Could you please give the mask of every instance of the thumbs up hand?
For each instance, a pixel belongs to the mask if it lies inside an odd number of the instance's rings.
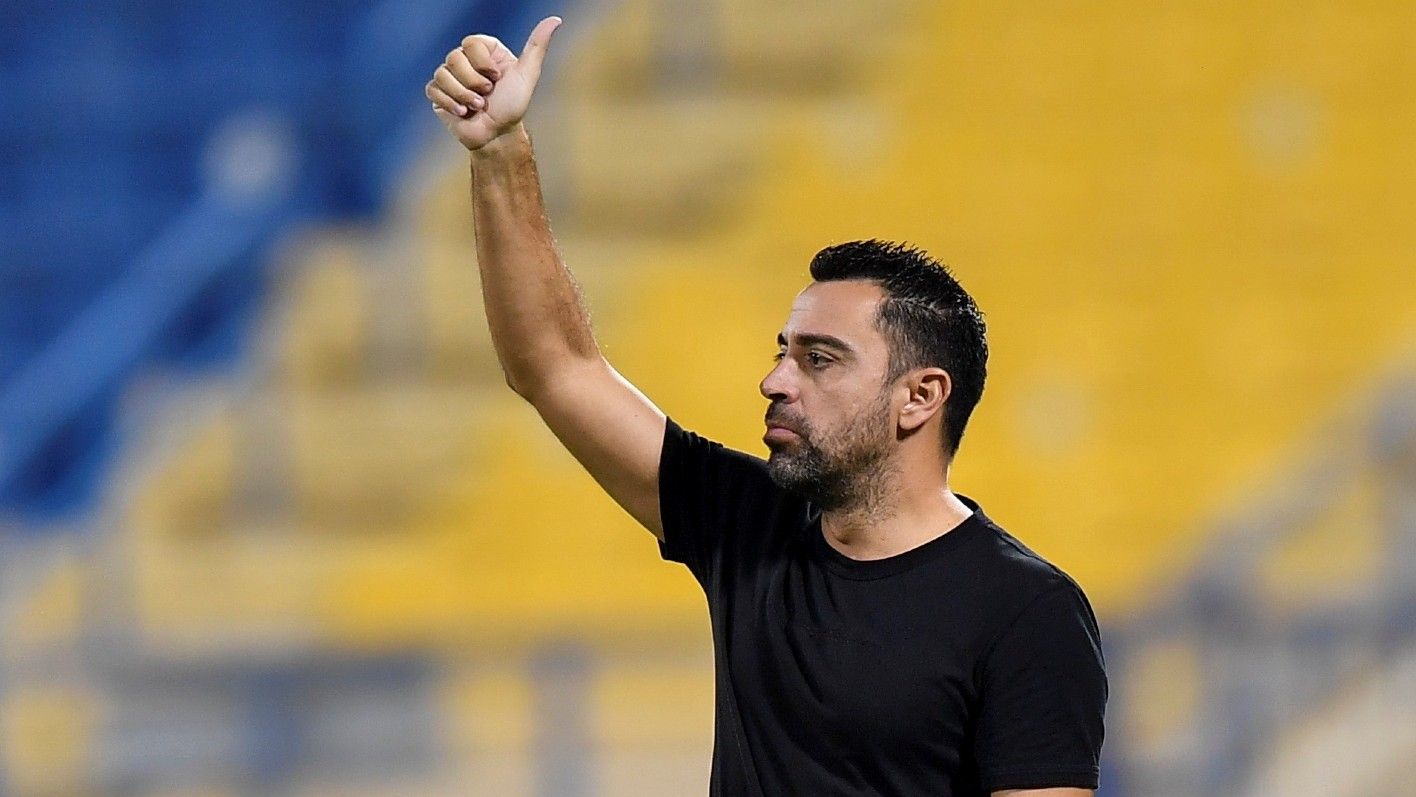
[[[563,20],[553,16],[542,20],[533,30],[519,58],[496,38],[483,34],[470,35],[463,39],[461,46],[450,51],[425,87],[425,94],[433,105],[433,111],[457,139],[470,150],[477,150],[513,127],[524,117],[540,76],[542,65],[551,36]]]

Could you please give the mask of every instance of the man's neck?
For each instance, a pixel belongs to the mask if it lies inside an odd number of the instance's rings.
[[[942,483],[918,486],[913,489],[897,484],[866,497],[854,505],[823,512],[821,520],[822,529],[828,543],[845,556],[859,560],[872,560],[886,558],[915,548],[952,530],[965,520],[973,511],[950,490],[946,480]]]

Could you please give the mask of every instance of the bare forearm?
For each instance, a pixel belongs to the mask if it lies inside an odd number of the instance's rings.
[[[436,116],[471,154],[472,197],[477,251],[485,307],[492,338],[508,384],[534,407],[554,435],[623,508],[662,540],[658,493],[659,458],[668,417],[601,357],[576,285],[560,259],[547,222],[530,140],[521,124],[540,76],[549,43],[562,19],[550,15],[535,25],[519,58],[497,38],[484,34],[467,35],[436,67],[424,90]]]
[[[518,126],[471,153],[472,204],[483,296],[492,340],[508,385],[529,400],[539,384],[558,369],[575,361],[600,357],[579,291],[558,253],[546,218],[532,146],[523,126]]]

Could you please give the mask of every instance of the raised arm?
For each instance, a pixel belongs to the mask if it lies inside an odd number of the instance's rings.
[[[474,34],[450,52],[425,89],[436,114],[470,152],[473,215],[484,302],[491,336],[508,386],[533,405],[550,429],[616,502],[659,538],[663,537],[658,501],[659,457],[666,423],[664,414],[605,360],[596,343],[577,287],[557,252],[546,217],[531,142],[521,121],[537,83],[546,49],[560,19],[552,16],[537,24],[519,59],[494,37]]]

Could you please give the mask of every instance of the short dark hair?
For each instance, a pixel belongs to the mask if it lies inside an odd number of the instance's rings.
[[[913,245],[871,239],[828,246],[817,253],[810,263],[810,274],[815,281],[871,280],[886,292],[876,311],[876,326],[889,343],[890,355],[884,384],[889,384],[909,370],[922,367],[939,367],[949,373],[953,387],[944,409],[944,447],[951,459],[958,449],[969,418],[983,392],[988,354],[984,315],[947,267]]]

